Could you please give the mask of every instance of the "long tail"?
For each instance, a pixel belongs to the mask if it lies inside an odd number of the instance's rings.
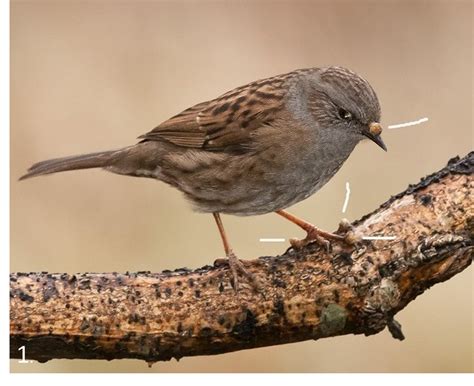
[[[111,151],[107,151],[67,157],[52,159],[36,163],[29,168],[27,173],[18,179],[22,180],[37,176],[59,172],[73,170],[94,168],[105,167],[110,165],[115,157],[112,156],[117,153],[116,149]]]

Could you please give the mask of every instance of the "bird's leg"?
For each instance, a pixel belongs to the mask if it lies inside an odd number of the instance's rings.
[[[247,271],[244,266],[242,262],[237,257],[234,253],[228,241],[223,225],[221,218],[219,213],[213,213],[214,218],[216,222],[223,244],[227,259],[227,262],[230,268],[233,280],[233,286],[235,291],[238,292],[238,274],[239,272],[248,279],[250,283],[254,288],[258,290],[259,288],[257,280],[254,275]]]
[[[330,248],[330,240],[337,241],[345,241],[345,237],[341,235],[330,233],[317,228],[312,224],[301,219],[283,210],[279,210],[274,213],[276,213],[292,222],[307,232],[307,236],[303,239],[290,239],[290,243],[295,249],[299,249],[307,245],[312,242],[315,242],[324,246],[328,251]]]

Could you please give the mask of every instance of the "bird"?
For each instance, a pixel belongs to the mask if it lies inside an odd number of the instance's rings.
[[[102,168],[115,174],[156,179],[177,188],[191,203],[195,211],[212,214],[219,230],[231,275],[230,282],[236,292],[239,287],[239,274],[257,288],[259,283],[234,252],[224,228],[220,214],[251,216],[274,212],[302,228],[308,234],[304,239],[291,243],[296,248],[315,241],[327,245],[335,241],[343,241],[343,236],[325,231],[289,213],[285,209],[307,198],[316,192],[334,176],[359,142],[367,138],[386,151],[386,147],[381,137],[381,110],[378,98],[369,82],[351,70],[338,66],[302,68],[301,69],[252,82],[229,91],[214,99],[197,104],[170,118],[139,138],[137,143],[120,149],[52,159],[33,164],[20,179],[77,169]]]

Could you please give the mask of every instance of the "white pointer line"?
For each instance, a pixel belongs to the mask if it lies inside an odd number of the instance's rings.
[[[365,240],[395,240],[396,238],[396,236],[363,236],[362,239]]]
[[[284,242],[286,241],[285,238],[260,238],[259,241],[262,242]]]
[[[418,120],[404,123],[399,124],[391,125],[388,126],[388,129],[394,129],[406,127],[415,125],[423,123],[428,121],[428,119],[429,118],[425,117]]]
[[[342,210],[342,213],[345,213],[347,209],[348,204],[351,191],[350,190],[349,182],[346,182],[346,194]]]

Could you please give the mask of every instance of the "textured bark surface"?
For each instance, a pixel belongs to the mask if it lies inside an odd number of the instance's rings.
[[[387,327],[395,338],[404,339],[399,324],[393,320],[394,315],[432,285],[446,280],[470,266],[473,255],[474,227],[473,187],[474,151],[462,159],[452,159],[446,167],[392,198],[372,213],[353,223],[352,238],[359,241],[352,247],[334,244],[330,253],[312,244],[301,251],[289,250],[281,256],[263,257],[246,262],[246,268],[257,276],[263,288],[262,293],[257,294],[242,280],[238,296],[232,289],[228,266],[206,266],[196,270],[180,269],[158,273],[142,272],[121,274],[117,273],[55,274],[41,273],[14,273],[10,275],[10,354],[12,358],[20,358],[19,346],[25,346],[28,359],[44,361],[54,358],[79,358],[100,359],[139,358],[150,362],[186,356],[216,354],[252,348],[347,334],[375,334]],[[396,240],[365,241],[359,236],[394,235]]]

